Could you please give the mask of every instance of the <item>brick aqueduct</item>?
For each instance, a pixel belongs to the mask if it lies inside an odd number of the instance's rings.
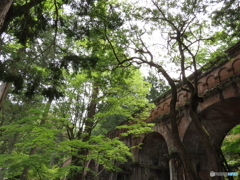
[[[135,163],[127,163],[122,166],[123,171],[118,173],[110,172],[103,172],[97,180],[178,180],[185,179],[181,169],[182,167],[181,163],[178,158],[167,158],[166,154],[169,154],[174,151],[171,135],[169,131],[170,122],[167,117],[169,110],[169,105],[171,98],[171,94],[167,93],[159,99],[156,106],[151,112],[150,116],[145,120],[148,122],[154,122],[153,132],[146,134],[141,137],[129,137],[122,139],[127,145],[132,146],[143,143],[141,148],[132,149]],[[223,62],[215,67],[212,67],[210,72],[200,73],[198,82],[199,90],[199,94],[204,98],[204,102],[199,104],[198,111],[202,118],[202,123],[208,131],[210,135],[212,143],[216,149],[219,149],[227,133],[235,126],[240,123],[240,42],[226,51],[232,59]],[[209,172],[206,153],[201,139],[190,119],[188,112],[188,108],[184,106],[188,100],[189,94],[179,88],[177,105],[180,110],[179,123],[179,134],[187,150],[191,156],[195,169],[199,176],[204,180],[209,178]],[[99,172],[102,168],[91,161],[87,165],[93,170]],[[110,135],[113,137],[118,136],[121,130],[116,130]],[[87,179],[92,179],[91,173],[87,174]]]

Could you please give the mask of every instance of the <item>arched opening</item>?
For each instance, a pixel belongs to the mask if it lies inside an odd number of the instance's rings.
[[[138,178],[140,180],[149,180],[147,179],[156,180],[166,180],[170,179],[169,172],[169,161],[166,157],[165,155],[168,154],[168,149],[165,140],[162,135],[156,132],[152,132],[147,135],[144,139],[142,143],[141,148],[139,151],[138,158],[138,172],[137,170]]]
[[[219,162],[222,167],[222,171],[224,171],[223,162],[223,157],[221,157],[221,151],[220,153],[222,143],[225,137],[233,127],[240,123],[240,97],[233,97],[235,98],[224,99],[216,103],[211,105],[205,109],[199,114],[201,118],[202,123],[208,132],[209,133],[211,142],[218,153]],[[191,154],[192,161],[196,171],[200,177],[203,180],[209,177],[209,172],[208,161],[205,149],[203,142],[194,125],[191,123],[188,128],[184,136],[183,142],[187,150]]]

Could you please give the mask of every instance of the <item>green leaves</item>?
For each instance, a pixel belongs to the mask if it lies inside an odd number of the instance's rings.
[[[141,121],[132,122],[135,123],[131,125],[127,125],[117,126],[118,129],[126,129],[126,132],[122,133],[121,132],[121,136],[127,136],[132,135],[136,137],[139,137],[146,133],[151,132],[152,130],[153,125],[154,127],[154,123],[145,123]]]
[[[239,1],[237,0],[228,0],[224,2],[224,4],[215,10],[212,15],[213,23],[215,26],[219,27],[223,27],[224,31],[228,35],[228,39],[235,39],[235,38],[239,40],[240,35],[239,33],[240,25],[239,21],[240,17],[239,6]]]
[[[88,158],[91,159],[95,160],[95,162],[99,164],[104,166],[106,169],[114,171],[118,171],[120,170],[114,163],[115,160],[121,163],[126,162],[132,155],[130,152],[130,148],[117,138],[111,139],[105,137],[105,138],[101,135],[97,135],[99,136],[93,136],[90,140],[95,146],[95,148],[90,153]]]
[[[238,125],[232,129],[229,134],[229,135],[226,136],[224,141],[223,144],[222,148],[224,153],[228,153],[232,154],[230,153],[237,154],[239,151],[240,153],[240,125]]]
[[[240,125],[238,125],[234,127],[225,138],[222,144],[221,148],[224,155],[229,165],[233,166],[234,170],[239,170],[236,168],[240,165],[238,165],[240,162],[239,160],[240,158],[239,154],[240,150]],[[236,163],[236,167],[235,165]]]

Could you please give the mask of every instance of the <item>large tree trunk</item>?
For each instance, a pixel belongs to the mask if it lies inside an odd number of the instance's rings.
[[[0,32],[2,28],[7,14],[13,2],[13,0],[0,0]]]

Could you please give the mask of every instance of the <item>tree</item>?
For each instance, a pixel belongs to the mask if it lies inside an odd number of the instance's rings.
[[[3,124],[1,128],[5,133],[2,137],[5,143],[12,132],[21,137],[12,143],[17,147],[7,154],[3,152],[2,157],[1,166],[7,169],[4,177],[25,179],[30,178],[36,178],[36,174],[41,178],[50,177],[59,178],[67,174],[71,179],[84,178],[83,171],[87,169],[85,166],[89,158],[93,158],[99,163],[110,169],[116,170],[116,167],[111,165],[113,157],[120,161],[125,161],[129,155],[129,148],[117,139],[110,139],[101,135],[97,136],[92,136],[92,132],[95,126],[101,121],[105,120],[114,115],[118,114],[127,118],[131,117],[132,113],[145,106],[148,102],[145,97],[149,88],[147,83],[143,82],[138,71],[134,67],[130,66],[120,70],[117,63],[113,59],[113,53],[109,50],[109,46],[106,42],[105,37],[105,32],[111,32],[119,27],[123,23],[118,17],[118,13],[112,11],[106,3],[100,1],[87,9],[93,10],[86,14],[85,10],[78,16],[68,15],[68,24],[61,29],[60,33],[56,33],[56,28],[50,28],[45,31],[34,34],[35,40],[27,36],[11,46],[6,43],[3,47],[5,57],[11,57],[14,59],[18,53],[18,49],[24,46],[24,50],[17,62],[13,61],[13,66],[17,67],[16,75],[6,81],[5,77],[9,76],[8,69],[4,66],[4,76],[2,80],[8,82],[15,82],[16,77],[20,77],[21,81],[21,87],[17,89],[12,86],[9,96],[15,96],[16,93],[27,99],[22,103],[35,102],[37,98],[41,99],[39,103],[38,111],[33,110],[29,110],[29,114],[15,120],[9,124]],[[62,156],[67,157],[72,157],[71,166],[58,168],[57,167],[63,160]],[[83,32],[79,33],[74,32],[75,25],[78,27],[84,27],[88,21],[88,26]],[[87,17],[73,26],[69,22],[75,21],[81,17]],[[151,130],[146,124],[141,133]],[[118,50],[119,55],[124,54],[121,47],[119,45]],[[15,41],[19,40],[16,34],[14,30],[11,35],[16,36]],[[4,59],[3,64],[12,61]],[[9,159],[12,154],[16,153],[18,154]],[[33,161],[39,162],[33,167]],[[10,127],[14,127],[10,131],[6,130]],[[44,148],[50,143],[49,148]],[[33,31],[38,29],[34,26]],[[61,39],[62,35],[66,38]],[[12,53],[10,47],[14,50]],[[47,161],[51,158],[51,162]],[[82,8],[82,6],[76,8]]]
[[[24,1],[20,0],[5,8],[0,17],[0,23],[5,18],[4,24],[0,26],[1,41],[0,72],[1,87],[0,96],[0,108],[7,111],[1,111],[1,149],[2,155],[1,164],[5,164],[7,176],[16,178],[20,175],[22,179],[38,174],[41,178],[50,177],[52,172],[54,178],[59,178],[67,174],[71,179],[84,178],[85,163],[91,158],[110,169],[118,170],[111,165],[114,153],[120,155],[115,157],[120,161],[125,161],[129,154],[129,148],[123,145],[118,138],[110,139],[102,135],[93,135],[94,129],[99,126],[104,127],[104,123],[115,119],[132,121],[136,118],[142,120],[146,116],[147,92],[150,88],[143,80],[136,68],[144,64],[154,68],[164,77],[171,88],[172,98],[170,106],[171,131],[174,138],[174,144],[181,158],[185,169],[186,179],[198,179],[188,154],[178,134],[176,100],[177,102],[177,83],[191,94],[188,106],[191,118],[203,140],[207,153],[211,170],[218,171],[218,167],[216,153],[203,126],[197,113],[197,106],[203,99],[198,95],[197,82],[198,68],[207,62],[201,59],[207,55],[210,46],[224,33],[208,32],[210,21],[206,15],[207,11],[212,4],[207,1],[196,0],[176,1],[160,1],[154,0],[142,7],[128,5],[119,10],[121,4],[114,1],[64,1],[34,0]],[[227,1],[226,6],[221,10],[216,10],[215,23],[223,22],[228,26],[234,41],[238,38],[238,21],[229,21],[218,15],[228,13],[232,19],[237,19],[239,13],[232,11],[239,8],[237,1]],[[132,126],[127,125],[120,127],[129,129],[129,133],[137,134],[135,128],[143,128],[140,133],[150,130],[148,125],[139,121]],[[57,167],[63,160],[62,156],[72,157],[71,165],[66,167]],[[161,81],[152,75],[148,78],[159,91]],[[153,44],[148,45],[146,34],[154,34]],[[16,117],[14,109],[23,109],[30,114],[21,113]],[[192,70],[195,75],[190,81],[187,77],[187,70]],[[32,162],[44,159],[43,163],[39,163],[31,168]],[[176,79],[170,72],[175,71],[180,78]],[[139,28],[135,22],[141,23],[144,28]],[[172,71],[167,68],[171,65],[176,65]],[[158,53],[152,47],[164,50]],[[4,98],[8,99],[2,107]],[[160,45],[154,42],[159,39]],[[43,150],[49,144],[49,149]],[[72,11],[64,11],[68,8]],[[154,93],[158,93],[155,87]],[[45,159],[51,159],[50,163]],[[33,106],[33,110],[28,106]]]
[[[55,143],[55,139],[54,134],[57,132],[52,130],[53,123],[47,123],[43,126],[40,122],[44,121],[43,120],[43,116],[46,116],[45,108],[45,104],[41,102],[41,97],[35,99],[30,101],[23,100],[22,96],[12,95],[13,99],[10,100],[9,105],[4,106],[4,112],[9,114],[2,113],[2,117],[4,117],[4,120],[0,127],[1,131],[1,142],[2,150],[0,155],[1,159],[0,163],[4,177],[13,178],[19,178],[24,171],[23,176],[27,175],[31,177],[35,172],[35,176],[43,176],[43,171],[47,170],[46,166],[47,162]],[[13,113],[17,111],[17,115]],[[29,171],[29,167],[31,167],[31,171]],[[12,109],[11,106],[16,108]],[[32,152],[29,154],[30,150]]]
[[[132,68],[123,70],[117,69],[113,71],[104,71],[97,69],[83,69],[74,77],[70,74],[68,80],[69,84],[66,85],[66,97],[56,104],[56,109],[61,111],[57,113],[61,117],[69,119],[69,121],[65,126],[66,129],[68,142],[71,149],[72,162],[71,163],[70,172],[67,178],[74,179],[78,178],[83,180],[84,176],[85,166],[90,152],[92,158],[97,154],[92,154],[92,148],[94,151],[104,151],[99,148],[104,148],[104,143],[115,143],[120,144],[115,139],[111,140],[105,137],[103,141],[97,140],[99,141],[92,140],[100,136],[92,136],[92,132],[97,124],[105,120],[109,120],[109,116],[118,115],[123,116],[127,118],[130,117],[133,112],[145,106],[148,102],[145,98],[148,88],[147,84],[138,78],[139,74]],[[109,162],[97,159],[95,160],[107,167],[109,166]],[[76,145],[78,141],[80,145]],[[112,159],[114,157],[107,157]],[[99,147],[94,146],[99,145]]]
[[[135,53],[132,57],[128,58],[120,57],[115,53],[117,61],[121,65],[134,63],[139,65],[146,64],[157,69],[157,71],[163,75],[171,88],[170,116],[171,122],[171,132],[173,135],[174,145],[180,155],[185,171],[186,179],[196,179],[198,178],[194,171],[189,155],[179,137],[177,123],[177,112],[176,108],[177,94],[177,89],[176,82],[180,83],[184,89],[190,93],[188,108],[192,121],[203,140],[207,153],[210,170],[216,171],[220,170],[218,163],[216,150],[211,143],[210,138],[205,128],[201,123],[201,117],[198,115],[197,110],[198,104],[204,100],[198,95],[197,77],[199,65],[207,64],[198,57],[202,57],[200,49],[204,47],[204,42],[211,41],[214,32],[205,33],[209,29],[210,19],[207,19],[206,13],[208,13],[207,8],[211,6],[207,1],[183,1],[179,2],[173,1],[162,1],[152,0],[150,6],[147,2],[144,7],[138,6],[137,5],[133,6],[128,5],[126,8],[126,17],[132,20],[126,31],[125,36],[121,36],[120,41],[118,38],[106,35],[109,42],[112,46],[113,53],[115,50],[114,44],[121,41],[124,37],[124,40],[129,39],[129,48],[133,49]],[[163,63],[167,62],[178,65],[177,66],[175,71],[180,73],[180,79],[176,81],[169,71],[166,64]],[[146,44],[147,34],[153,34],[154,37],[153,44]],[[191,68],[194,74],[192,79],[189,80],[185,72]],[[156,52],[156,50],[151,48],[153,46],[159,49],[165,49],[166,53],[160,52]],[[143,28],[138,28],[137,24],[133,23],[137,21],[142,24]],[[158,37],[160,43],[156,42]]]
[[[40,73],[41,71],[40,87],[35,89],[34,95],[28,97],[23,101],[24,94],[15,95],[11,93],[10,96],[15,99],[10,99],[9,103],[13,106],[19,107],[19,103],[13,104],[21,100],[26,109],[12,120],[6,115],[13,115],[15,109],[11,109],[7,104],[4,107],[4,113],[2,125],[0,129],[2,133],[0,138],[2,142],[1,146],[3,150],[1,156],[1,167],[6,168],[5,177],[19,177],[23,179],[41,177],[39,178],[60,177],[68,173],[70,178],[74,179],[78,177],[84,178],[82,172],[87,169],[85,166],[85,162],[92,159],[107,168],[113,170],[119,170],[110,162],[115,159],[123,163],[130,155],[129,148],[121,142],[118,138],[110,139],[102,135],[96,136],[92,136],[92,132],[96,124],[104,120],[108,120],[108,117],[118,114],[127,118],[131,117],[132,113],[140,108],[144,107],[148,100],[145,98],[149,88],[148,84],[139,78],[139,72],[133,68],[125,69],[117,69],[113,71],[100,71],[103,69],[87,69],[81,68],[76,72],[68,72],[62,68],[65,84],[58,88],[65,90],[61,92],[65,95],[57,99],[50,92],[43,94],[41,88],[41,86],[45,86],[53,73],[47,68],[33,67]],[[60,157],[64,155],[65,158],[72,156],[72,165],[68,167],[55,168],[64,160]],[[142,128],[141,134],[151,129],[148,125]],[[48,161],[54,158],[53,164]],[[15,139],[10,138],[13,133]],[[74,173],[78,168],[77,174]],[[40,94],[44,95],[45,99]],[[7,114],[7,107],[9,110]]]
[[[53,10],[51,5],[45,1],[41,0],[36,1],[20,1],[12,3],[12,1],[6,1],[0,2],[8,6],[9,10],[4,11],[6,18],[5,22],[0,26],[1,42],[1,61],[0,65],[2,70],[2,75],[0,80],[4,82],[1,84],[0,99],[0,110],[3,105],[4,100],[13,82],[14,82],[15,87],[18,86],[17,89],[21,89],[22,83],[23,82],[22,77],[19,76],[17,72],[20,71],[19,66],[20,62],[22,62],[22,56],[26,56],[26,50],[27,52],[29,47],[27,43],[34,40],[41,33],[46,30],[53,18],[49,16],[49,9]],[[56,11],[55,12],[57,15],[62,4],[57,4],[55,0],[53,3]],[[11,68],[7,72],[7,67],[3,64],[8,64]],[[57,26],[55,29],[55,34],[57,31]],[[10,64],[7,63],[11,60]],[[2,8],[5,6],[1,6]],[[11,57],[11,59],[7,58]]]

